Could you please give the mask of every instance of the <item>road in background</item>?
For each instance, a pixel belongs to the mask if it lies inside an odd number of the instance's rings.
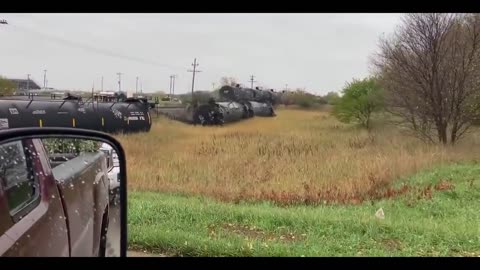
[[[120,244],[121,232],[120,209],[120,204],[118,200],[112,204],[111,202],[109,213],[109,226],[107,234],[107,243],[106,245],[107,249],[106,253],[106,257],[120,257]]]

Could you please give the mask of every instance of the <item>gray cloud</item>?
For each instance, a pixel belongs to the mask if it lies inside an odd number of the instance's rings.
[[[194,58],[198,59],[201,72],[196,79],[196,89],[211,89],[213,81],[217,84],[221,76],[235,77],[246,84],[250,74],[256,75],[259,83],[279,90],[287,84],[291,87],[305,87],[311,91],[319,93],[341,89],[347,80],[368,75],[368,57],[375,51],[379,36],[393,31],[400,18],[400,14],[0,14],[0,18],[8,19],[9,25],[0,25],[0,55],[1,63],[0,74],[10,77],[25,77],[28,72],[39,84],[43,84],[43,69],[48,69],[49,86],[64,89],[91,89],[93,82],[98,89],[103,74],[105,89],[117,89],[116,72],[123,72],[122,86],[135,89],[135,77],[139,76],[145,91],[169,90],[169,74],[177,74],[176,92],[187,92],[191,87],[191,73],[187,72]]]

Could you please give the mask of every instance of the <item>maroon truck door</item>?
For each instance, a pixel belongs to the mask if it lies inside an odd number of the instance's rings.
[[[0,256],[69,256],[70,252],[68,234],[64,212],[57,188],[48,163],[47,157],[39,140],[23,140],[0,145],[0,182],[2,192],[0,198],[0,216],[3,220],[4,216],[10,221],[10,228],[4,228],[7,223],[2,222],[0,229],[5,229],[0,238]]]
[[[10,216],[5,195],[5,193],[3,190],[3,184],[0,184],[0,255],[5,253],[11,245],[15,244],[14,243],[5,233],[7,230],[13,226],[13,223],[10,217]],[[3,181],[3,177],[0,181],[4,182]]]

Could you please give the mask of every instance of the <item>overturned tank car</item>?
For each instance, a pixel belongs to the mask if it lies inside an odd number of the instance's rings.
[[[249,117],[249,112],[247,107],[240,103],[236,102],[215,102],[212,98],[209,103],[200,105],[194,109],[193,118],[193,124],[212,125],[222,125],[227,122],[234,122]]]
[[[267,103],[263,103],[252,101],[247,102],[250,104],[254,115],[257,116],[275,116],[274,109],[273,111],[273,106]]]
[[[241,104],[249,110],[250,117],[255,116],[275,116],[273,106],[276,102],[276,94],[273,89],[269,90],[265,90],[246,88],[242,88],[237,85],[236,87],[230,86],[224,86],[219,89],[219,93],[220,97],[224,100],[234,101]]]

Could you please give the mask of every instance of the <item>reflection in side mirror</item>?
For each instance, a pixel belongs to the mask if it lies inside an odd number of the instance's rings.
[[[0,143],[0,256],[34,256],[38,257],[53,256],[121,256],[122,218],[121,192],[122,187],[121,172],[126,166],[121,166],[119,157],[114,145],[98,140],[54,135],[11,139]]]

